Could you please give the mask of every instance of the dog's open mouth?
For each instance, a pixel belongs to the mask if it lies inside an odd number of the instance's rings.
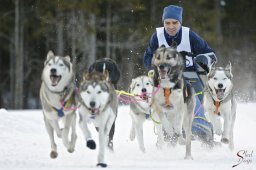
[[[99,108],[101,107],[97,108],[93,107],[95,108],[89,108],[89,110],[90,110],[92,115],[95,115],[99,113]]]
[[[215,87],[215,91],[218,99],[221,100],[224,98],[225,90],[227,89],[216,89]]]
[[[61,80],[61,76],[54,75],[50,75],[50,79],[51,79],[52,86],[54,86],[58,85],[59,81]]]
[[[141,99],[147,101],[148,101],[148,97],[149,98],[147,94],[146,93],[142,93],[140,96]]]
[[[167,71],[163,70],[161,70],[159,71],[160,77],[161,79],[165,79],[167,74]]]

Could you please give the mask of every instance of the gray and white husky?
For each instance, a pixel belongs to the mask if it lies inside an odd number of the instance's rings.
[[[91,132],[90,132],[87,124],[92,121],[99,133],[99,147],[98,162],[97,166],[106,167],[107,165],[105,161],[105,151],[107,143],[107,138],[111,127],[116,117],[117,113],[118,102],[117,99],[117,95],[113,86],[108,79],[108,71],[103,73],[98,72],[86,73],[84,76],[83,80],[80,85],[79,90],[79,104],[80,102],[79,113],[80,117],[79,124],[82,131],[84,135],[87,145],[90,149],[96,149],[96,144],[92,138]]]
[[[186,152],[185,159],[192,159],[191,152],[191,132],[193,116],[194,111],[195,107],[195,103],[194,92],[189,84],[185,84],[183,76],[183,69],[184,65],[182,56],[177,50],[175,45],[169,48],[162,46],[157,49],[153,56],[152,63],[154,70],[154,89],[160,86],[159,92],[152,96],[152,106],[153,110],[157,113],[161,121],[164,130],[167,135],[171,137],[175,144],[177,140],[183,141],[182,128],[185,130],[186,138]]]
[[[233,77],[231,69],[231,62],[225,68],[221,67],[216,67],[214,63],[211,67],[207,77],[206,85],[206,89],[204,95],[204,104],[205,114],[208,120],[212,122],[214,133],[218,135],[222,135],[221,142],[229,145],[229,147],[232,151],[234,148],[234,141],[233,132],[236,115],[236,101],[233,94],[233,88],[232,77]],[[222,128],[221,119],[221,116],[224,120],[224,128]]]
[[[67,148],[68,152],[72,153],[74,151],[75,143],[77,138],[76,131],[76,125],[75,102],[73,76],[72,64],[69,56],[63,57],[59,56],[55,56],[52,51],[49,51],[46,59],[44,63],[44,68],[42,74],[42,82],[40,90],[40,96],[43,112],[46,129],[50,138],[52,152],[50,154],[51,158],[56,158],[58,155],[57,150],[57,146],[54,139],[54,132],[56,132],[57,136],[61,138],[65,147]],[[69,133],[72,129],[71,140],[69,140]]]
[[[153,83],[152,78],[151,78],[147,76],[139,76],[135,78],[133,78],[129,88],[129,92],[135,95],[132,99],[133,99],[130,105],[130,113],[132,120],[132,125],[130,133],[130,140],[133,141],[136,136],[139,144],[139,147],[142,152],[145,152],[144,140],[143,135],[143,124],[145,120],[151,116],[152,116],[153,112],[151,110],[151,101],[153,89]]]

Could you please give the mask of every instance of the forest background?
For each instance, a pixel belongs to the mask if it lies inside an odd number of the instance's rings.
[[[207,41],[210,46],[214,49],[218,57],[218,64],[223,67],[230,61],[232,65],[232,70],[234,75],[235,93],[240,102],[256,101],[256,34],[256,1],[252,0],[243,1],[239,0],[145,0],[0,0],[0,108],[13,109],[36,109],[40,108],[39,92],[43,63],[49,50],[53,50],[56,55],[70,55],[78,73],[84,70],[97,59],[107,57],[116,60],[122,72],[122,76],[118,85],[119,89],[127,90],[129,84],[132,78],[148,72],[143,65],[143,55],[152,33],[159,27],[163,25],[161,20],[163,8],[170,4],[182,6],[184,10],[183,15],[183,25],[189,27]]]

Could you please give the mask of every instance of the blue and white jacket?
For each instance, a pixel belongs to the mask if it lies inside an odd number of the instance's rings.
[[[212,60],[216,61],[216,57],[214,53],[214,52],[202,38],[194,32],[189,29],[191,28],[181,26],[181,28],[175,36],[171,36],[165,31],[164,27],[162,27],[156,28],[156,32],[151,36],[151,39],[147,48],[144,54],[144,66],[148,69],[152,69],[151,63],[153,55],[156,49],[160,47],[160,46],[164,44],[166,48],[167,47],[170,47],[173,41],[175,41],[177,45],[177,49],[179,52],[182,51],[191,52],[196,55],[208,53],[212,53],[214,56]],[[186,67],[185,71],[188,70],[196,70],[196,67],[192,58],[188,56],[186,56]]]

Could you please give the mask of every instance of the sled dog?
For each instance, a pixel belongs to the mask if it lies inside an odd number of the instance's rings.
[[[54,139],[54,131],[62,140],[64,145],[70,153],[74,152],[75,143],[77,138],[76,131],[76,125],[75,102],[75,98],[73,78],[74,78],[72,64],[69,56],[63,57],[59,56],[55,56],[52,51],[49,51],[46,59],[44,63],[44,68],[42,74],[42,82],[40,90],[40,96],[46,129],[48,134],[50,138],[51,146],[51,150],[50,157],[55,159],[58,155],[57,150],[57,146]],[[71,140],[69,140],[69,133],[72,129],[71,136]]]
[[[163,46],[159,47],[156,51],[153,56],[152,63],[154,70],[154,75],[153,79],[154,83],[154,89],[160,86],[159,92],[152,96],[152,108],[158,115],[162,124],[164,132],[171,138],[171,142],[175,144],[178,140],[181,142],[183,138],[182,132],[182,128],[184,129],[186,136],[186,152],[185,159],[192,159],[191,152],[191,132],[193,116],[195,107],[195,103],[194,92],[189,84],[184,82],[183,73],[183,69],[184,65],[182,56],[177,50],[175,44],[174,46],[167,48]]]
[[[234,143],[233,132],[236,115],[236,101],[234,97],[233,91],[233,87],[232,78],[233,77],[231,69],[231,62],[225,68],[221,67],[215,67],[215,63],[211,66],[209,74],[207,75],[206,88],[204,95],[204,106],[205,114],[207,118],[212,124],[214,133],[218,135],[222,135],[221,142],[225,144],[229,144],[229,147],[232,151],[234,148]],[[220,117],[224,118],[224,128],[222,128]]]
[[[118,66],[115,61],[109,58],[103,58],[96,60],[89,68],[89,72],[101,72],[102,74],[104,67],[107,72],[108,70],[109,76],[109,81],[113,84],[115,88],[117,88],[117,84],[119,80],[121,75],[120,70]],[[111,127],[108,140],[108,146],[110,150],[113,150],[113,140],[115,129],[115,120],[113,124]]]
[[[111,127],[116,117],[118,104],[117,97],[115,90],[112,84],[109,82],[108,73],[104,71],[104,73],[97,72],[87,73],[84,76],[84,78],[80,85],[79,90],[79,101],[80,105],[79,112],[80,117],[79,124],[85,138],[87,147],[91,149],[96,149],[96,144],[92,138],[91,133],[88,128],[87,124],[92,121],[99,133],[99,147],[98,162],[97,166],[106,167],[107,165],[105,161],[105,149],[108,135]]]
[[[130,132],[130,140],[133,141],[136,136],[139,144],[139,147],[142,152],[145,152],[144,140],[143,135],[143,122],[151,116],[154,116],[154,120],[158,121],[159,123],[159,119],[158,116],[153,113],[151,107],[151,100],[153,93],[153,83],[152,78],[151,78],[147,76],[139,76],[135,78],[133,78],[131,83],[129,87],[129,92],[133,94],[134,94],[133,100],[132,101],[130,105],[130,113],[132,120],[132,126]]]

